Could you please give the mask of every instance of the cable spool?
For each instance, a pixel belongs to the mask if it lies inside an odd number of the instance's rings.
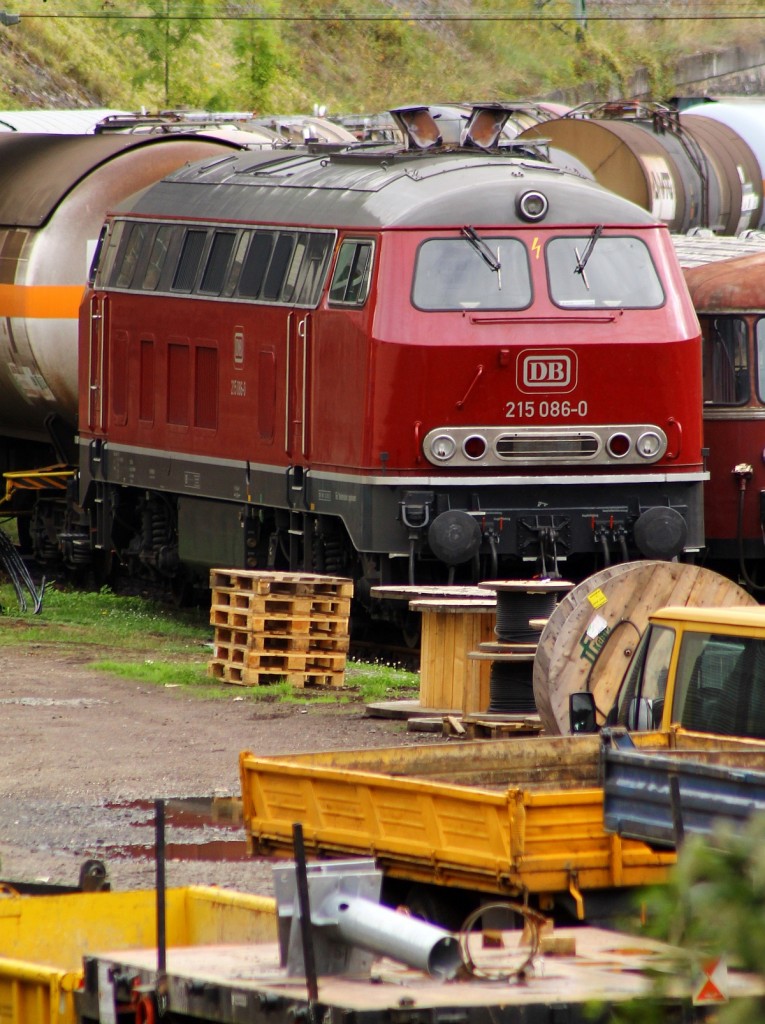
[[[497,600],[495,634],[500,641],[510,643],[521,643],[538,642],[542,629],[530,626],[530,619],[549,619],[555,607],[556,597],[555,592],[541,592],[527,591],[515,593],[502,591],[498,592]]]
[[[520,661],[496,660],[492,662],[490,674],[490,700],[488,712],[493,713],[520,715],[537,713],[533,690],[533,660],[527,659]]]
[[[547,620],[552,615],[559,594],[569,590],[574,586],[570,582],[558,580],[530,580],[526,581],[486,581],[479,584],[483,588],[495,590],[497,597],[495,634],[500,642],[507,643],[537,643],[541,635],[541,629],[531,624],[531,620]]]
[[[594,696],[598,712],[598,723],[602,724],[614,701],[631,656],[648,623],[650,614],[665,606],[712,607],[744,607],[758,604],[754,598],[731,580],[704,568],[689,564],[656,560],[626,563],[605,569],[582,582],[562,599],[544,628],[536,651],[533,673],[535,701],[544,731],[551,735],[569,733],[569,698],[572,693],[590,691]]]

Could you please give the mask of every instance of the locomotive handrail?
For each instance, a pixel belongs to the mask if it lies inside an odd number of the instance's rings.
[[[469,318],[471,323],[476,325],[489,324],[528,323],[612,323],[619,317],[623,315],[623,309],[613,313],[593,315],[563,316],[511,316],[483,317],[471,314]]]
[[[457,409],[462,409],[466,403],[475,386],[482,375],[484,371],[484,364],[478,364],[476,368],[476,373],[466,392],[462,399],[457,401],[456,406]]]

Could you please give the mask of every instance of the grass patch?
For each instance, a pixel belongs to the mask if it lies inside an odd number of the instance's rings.
[[[187,612],[168,608],[139,597],[121,597],[106,588],[96,592],[79,591],[51,586],[46,587],[41,613],[35,615],[31,610],[21,613],[13,587],[8,584],[0,586],[0,605],[4,611],[0,623],[0,647],[21,643],[36,644],[53,644],[87,649],[104,647],[136,653],[160,651],[164,654],[186,654],[208,641],[211,635],[207,612],[199,609]]]
[[[241,699],[256,702],[274,702],[317,705],[363,703],[416,698],[419,692],[419,675],[379,663],[348,662],[344,688],[330,689],[294,687],[284,679],[264,686],[239,686],[214,680],[207,673],[212,633],[206,609],[182,610],[170,608],[137,596],[118,596],[106,587],[96,593],[55,586],[46,587],[41,614],[18,611],[18,602],[11,584],[0,585],[0,647],[31,646],[79,652],[93,669],[151,685],[182,687],[202,698]]]

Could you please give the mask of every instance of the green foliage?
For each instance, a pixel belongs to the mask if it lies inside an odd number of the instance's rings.
[[[259,108],[262,113],[310,112],[317,102],[333,113],[375,112],[408,102],[531,98],[574,87],[586,98],[605,99],[629,88],[630,75],[645,64],[657,100],[671,91],[674,60],[689,52],[746,42],[752,26],[745,21],[591,21],[585,30],[568,20],[572,12],[570,0],[546,0],[529,8],[532,18],[513,20],[516,9],[492,0],[420,0],[417,15],[454,15],[440,20],[391,19],[404,9],[388,0],[366,0],[364,11],[381,19],[353,20],[360,8],[351,0],[178,0],[146,0],[130,5],[121,0],[47,0],[26,5],[19,25],[0,30],[0,102],[11,108],[106,106],[127,108],[198,107],[214,110]],[[19,0],[9,0],[6,6],[20,10]]]
[[[721,822],[708,840],[699,836],[687,836],[669,883],[647,893],[646,902],[650,932],[655,935],[687,950],[691,961],[700,955],[723,955],[728,963],[765,979],[765,814],[757,814],[739,831]],[[718,1019],[723,1024],[765,1019],[765,1001],[735,1001],[720,1011]]]
[[[135,596],[117,596],[108,587],[95,592],[47,586],[41,613],[19,612],[17,597],[10,583],[0,586],[0,646],[32,645],[78,652],[94,669],[156,685],[186,687],[201,695],[261,701],[340,704],[417,697],[419,690],[419,676],[387,665],[349,662],[346,673],[346,687],[335,689],[296,688],[282,679],[265,686],[237,686],[214,680],[206,673],[211,654],[209,615],[206,609],[178,610]],[[109,659],[98,656],[108,648]]]
[[[281,42],[274,22],[249,18],[235,24],[232,35],[232,50],[235,56],[235,69],[236,83],[243,98],[245,109],[266,111],[269,103],[269,93],[280,63]],[[281,0],[264,0],[258,6],[264,14],[277,15],[281,7]]]
[[[0,589],[0,601],[4,614],[0,622],[0,645],[47,642],[85,650],[108,646],[113,648],[137,650],[162,648],[166,652],[187,653],[209,639],[210,630],[205,618],[198,612],[180,612],[137,597],[119,597],[107,588],[92,592],[47,587],[45,592],[42,611],[39,615],[18,612],[18,603],[12,587],[6,583]]]
[[[358,689],[362,700],[367,703],[399,699],[415,699],[419,693],[419,675],[387,665],[356,662],[349,665],[346,674],[346,680],[349,685]]]
[[[190,83],[181,81],[177,73],[177,68],[192,64],[203,64],[202,55],[204,37],[209,32],[210,22],[194,15],[204,14],[211,9],[209,0],[145,0],[134,8],[135,19],[115,22],[121,35],[130,37],[143,52],[143,59],[133,65],[130,74],[131,85],[139,89],[150,83],[162,85],[165,108],[178,107],[196,99],[189,93]]]

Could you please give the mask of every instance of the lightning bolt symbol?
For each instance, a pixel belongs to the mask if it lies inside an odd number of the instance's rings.
[[[532,251],[535,255],[536,259],[540,259],[541,250],[541,246],[538,237],[535,236],[531,247]]]

